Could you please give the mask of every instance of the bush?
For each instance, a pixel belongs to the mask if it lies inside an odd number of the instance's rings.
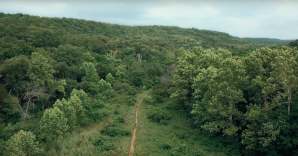
[[[132,134],[129,132],[130,131],[114,128],[109,127],[107,128],[106,128],[100,132],[104,135],[107,135],[111,137],[122,136],[128,136]]]
[[[129,106],[133,106],[136,102],[136,101],[131,95],[127,100],[127,105]]]
[[[135,87],[131,86],[132,87],[129,87],[128,91],[128,95],[132,95],[132,96],[136,95],[138,91],[137,90]]]
[[[97,149],[97,152],[100,153],[104,152],[105,151],[113,150],[115,149],[114,144],[113,144],[109,141],[108,141],[102,137],[99,137],[98,140],[97,138],[93,144]]]
[[[163,98],[168,98],[169,96],[169,94],[167,90],[162,88],[161,89],[159,85],[158,85],[154,87],[152,91],[152,98],[158,103],[163,103]]]
[[[96,109],[92,110],[90,110],[89,112],[90,116],[88,117],[95,121],[97,121],[101,120],[104,116],[104,115],[100,110]]]
[[[128,83],[116,82],[113,84],[113,88],[116,92],[121,93],[125,92],[125,91],[129,90],[129,84]]]
[[[150,104],[148,105],[153,104],[153,100],[151,96],[150,95],[146,95],[143,100],[144,104]]]
[[[171,146],[167,144],[162,144],[160,147],[161,149],[166,150],[170,150],[171,148]]]
[[[121,123],[125,123],[125,119],[122,117],[117,117],[114,121],[114,123],[120,124]]]
[[[158,123],[165,125],[167,125],[167,120],[168,122],[171,118],[171,117],[170,113],[167,110],[159,109],[155,109],[153,110],[149,113],[147,117],[152,121]]]

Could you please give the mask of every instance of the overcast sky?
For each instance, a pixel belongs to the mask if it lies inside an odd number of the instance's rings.
[[[261,37],[285,39],[298,39],[298,0],[96,0],[84,0],[80,1],[76,0],[18,0],[0,0],[0,12],[9,13],[20,13],[40,16],[53,17],[67,17],[90,20],[127,25],[158,25],[177,26],[185,28],[195,28],[225,32],[233,36],[242,37]]]

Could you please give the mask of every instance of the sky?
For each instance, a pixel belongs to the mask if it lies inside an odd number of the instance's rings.
[[[194,28],[224,32],[237,37],[260,37],[284,39],[298,39],[298,0],[81,0],[83,1],[75,0],[0,0],[0,12],[13,14],[20,13],[45,17],[62,17],[82,19],[124,25],[155,25],[176,26],[184,28]]]

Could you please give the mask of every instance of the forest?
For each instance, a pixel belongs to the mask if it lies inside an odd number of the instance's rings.
[[[232,36],[226,33],[192,28],[182,28],[171,26],[128,26],[69,18],[52,18],[35,16],[24,14],[8,14],[0,12],[0,155],[11,156],[58,155],[80,156],[91,155],[128,155],[129,147],[134,127],[134,113],[138,102],[142,101],[139,110],[139,120],[135,151],[135,155],[199,156],[204,155],[242,155],[246,156],[261,155],[298,155],[298,67],[298,41],[263,38],[241,38]]]

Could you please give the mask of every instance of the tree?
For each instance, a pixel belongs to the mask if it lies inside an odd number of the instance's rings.
[[[32,82],[37,84],[41,86],[49,85],[53,80],[54,69],[53,68],[49,63],[48,59],[44,57],[39,53],[35,52],[33,52],[31,56],[31,62],[29,65],[28,71],[27,73],[29,78]]]
[[[8,121],[9,117],[10,116],[20,114],[22,115],[20,116],[24,115],[24,110],[22,109],[20,104],[18,98],[14,96],[9,94],[9,95],[6,96],[6,98],[4,98],[1,105],[0,105],[2,109],[1,110],[2,112],[6,114],[6,118]]]
[[[83,84],[85,89],[86,90],[92,94],[92,95],[96,95],[98,92],[98,88],[99,76],[97,74],[94,64],[90,62],[88,63],[89,62],[84,62],[82,66],[83,67],[84,75],[82,81]]]
[[[62,41],[61,42],[62,37],[61,36],[61,32],[57,32],[56,30],[47,28],[41,28],[35,27],[32,32],[34,38],[30,39],[32,40],[32,44],[37,47],[57,47]]]
[[[31,132],[30,131],[26,132],[22,130],[12,136],[9,140],[5,142],[5,155],[10,156],[17,156],[15,155],[21,156],[25,156],[30,155],[31,156],[37,155],[35,156],[42,154],[43,150],[39,145],[38,141],[36,141],[36,139],[35,135]]]
[[[70,94],[71,97],[75,95],[80,99],[82,106],[86,109],[91,109],[92,107],[91,100],[86,92],[83,91],[85,90],[81,90],[83,89],[78,90],[74,88]]]
[[[40,121],[40,130],[39,128],[40,138],[41,138],[48,142],[54,142],[62,138],[69,128],[69,127],[67,124],[67,119],[64,114],[58,107],[54,107],[54,108],[47,109],[44,113],[42,118]]]
[[[29,65],[29,60],[26,56],[20,55],[4,61],[3,62],[1,65],[0,72],[2,76],[0,80],[1,80],[2,83],[6,85],[5,87],[8,91],[9,92],[14,93],[19,95],[24,92],[26,84],[28,79],[27,72]]]
[[[282,96],[284,100],[288,105],[288,115],[290,115],[291,106],[292,98],[292,94],[298,90],[298,75],[296,75],[298,71],[298,58],[298,52],[296,48],[293,49],[288,47],[283,46],[283,47],[279,49],[275,49],[278,51],[278,56],[274,58],[273,62],[271,64],[273,68],[273,70],[270,74],[270,76],[267,80],[271,83],[277,84],[278,87],[274,89],[276,90],[283,90]]]
[[[148,104],[149,105],[153,104],[153,100],[151,96],[149,95],[145,95],[143,102],[144,100],[144,104]]]
[[[109,73],[106,77],[106,81],[111,84],[113,84],[115,79],[111,73]]]
[[[74,108],[75,114],[76,117],[79,124],[82,125],[87,124],[83,122],[85,122],[85,111],[83,107],[82,108],[82,104],[80,98],[75,94],[73,94],[68,101],[68,104]]]
[[[192,86],[193,82],[193,78],[197,75],[193,72],[195,72],[196,67],[195,61],[198,59],[196,54],[189,51],[185,51],[184,49],[180,49],[184,52],[184,55],[182,57],[178,58],[178,61],[177,66],[173,74],[173,79],[172,77],[173,85],[174,85],[170,92],[172,92],[171,97],[176,99],[186,104],[186,103],[192,96],[194,90],[193,90]],[[198,49],[201,51],[202,51],[202,49]]]
[[[65,117],[67,120],[67,125],[69,126],[69,130],[71,131],[74,130],[75,127],[77,122],[76,116],[76,112],[73,106],[68,103],[70,102],[68,102],[63,98],[61,102],[58,98],[56,101],[53,106],[56,107],[57,107],[64,113]]]
[[[99,89],[98,87],[98,89],[100,94],[108,98],[112,96],[113,90],[110,83],[105,81],[106,80],[101,79],[98,84]]]
[[[40,53],[36,52],[33,52],[31,58],[31,62],[28,69],[27,74],[31,82],[27,84],[27,86],[26,91],[24,95],[24,99],[26,100],[26,114],[28,109],[31,105],[34,109],[35,103],[35,101],[41,101],[49,99],[56,91],[63,93],[64,93],[64,87],[66,84],[65,80],[54,80],[53,73],[54,75],[54,70],[52,65],[50,64],[49,60]],[[44,106],[42,103],[42,108],[44,108]]]
[[[247,123],[247,128],[242,133],[242,139],[241,143],[245,145],[247,149],[255,149],[256,151],[267,152],[271,151],[278,138],[282,142],[294,142],[293,138],[288,138],[284,135],[291,131],[288,125],[291,121],[291,117],[296,115],[290,115],[292,100],[292,96],[297,90],[297,54],[298,53],[296,48],[293,49],[286,47],[268,46],[257,50],[251,53],[245,60],[245,64],[250,83],[249,90],[251,104],[247,106],[247,110],[245,114],[245,119]],[[282,111],[281,109],[285,109],[284,104],[287,104],[287,110]],[[287,145],[287,147],[294,145]],[[287,112],[286,115],[283,113]]]
[[[7,125],[2,131],[1,137],[5,140],[7,140],[12,137],[15,132],[15,130],[13,126],[11,126],[13,125],[9,123],[8,125],[7,123]]]
[[[212,66],[205,69],[201,69],[198,75],[194,81],[193,88],[195,89],[194,96],[196,100],[196,104],[194,104],[192,112],[196,117],[196,123],[201,124],[203,129],[209,130],[211,132],[222,132],[223,134],[235,136],[240,129],[241,131],[241,125],[237,124],[237,121],[242,123],[243,118],[243,114],[238,109],[237,104],[241,102],[245,102],[241,86],[246,85],[245,78],[245,72],[243,64],[238,60],[232,58],[228,58],[223,60],[220,68],[215,68]]]

